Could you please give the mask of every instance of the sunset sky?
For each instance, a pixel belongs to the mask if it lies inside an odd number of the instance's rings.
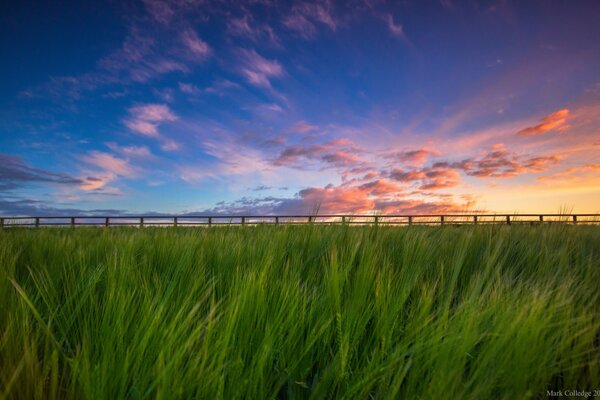
[[[325,213],[558,212],[600,212],[600,1],[392,1],[364,0],[329,2],[150,0],[136,2],[117,1],[3,2],[0,11],[0,215],[52,215],[72,213],[235,213],[258,214]]]

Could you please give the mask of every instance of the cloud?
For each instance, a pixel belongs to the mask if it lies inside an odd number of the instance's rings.
[[[80,184],[80,189],[87,192],[97,192],[100,190],[104,190],[108,189],[105,186],[116,178],[115,174],[108,172],[96,172],[95,176],[85,177],[81,185]]]
[[[442,200],[434,201],[412,198],[410,194],[404,191],[402,185],[383,179],[378,179],[364,184],[352,186],[342,186],[328,185],[324,187],[310,187],[302,189],[292,198],[285,198],[272,196],[254,199],[246,197],[230,203],[222,202],[212,209],[204,210],[203,213],[260,215],[303,214],[339,214],[348,213],[365,214],[379,212],[389,214],[412,214],[460,212],[473,207],[473,202],[469,199],[461,199],[461,203],[454,201],[451,195]]]
[[[269,190],[273,189],[273,187],[264,185],[260,185],[250,189],[253,191],[262,191]]]
[[[209,45],[201,39],[200,39],[195,31],[191,29],[185,29],[181,34],[181,39],[183,43],[187,48],[193,57],[197,59],[202,60],[208,57],[211,53],[211,49]]]
[[[181,148],[181,144],[173,140],[169,139],[168,139],[160,146],[161,150],[166,151],[176,151],[180,149]]]
[[[356,155],[361,151],[354,146],[353,142],[347,139],[336,139],[325,143],[307,146],[301,145],[295,145],[285,148],[276,159],[272,160],[272,164],[276,166],[289,166],[298,168],[302,168],[306,167],[306,163],[299,163],[302,159],[315,161],[325,163],[327,167],[357,167],[364,164]]]
[[[562,159],[559,155],[541,156],[531,156],[527,155],[521,156],[509,151],[502,144],[498,144],[491,147],[478,157],[467,158],[457,162],[439,162],[434,164],[432,168],[452,168],[462,170],[468,175],[483,178],[507,178],[519,175],[536,173],[544,171]]]
[[[134,82],[143,83],[160,76],[174,72],[188,72],[189,68],[184,60],[176,54],[176,45],[163,43],[166,39],[153,37],[134,27],[126,38],[121,47],[98,62],[98,70],[78,78],[81,84],[91,85],[90,89],[106,84]],[[162,47],[168,47],[168,51]]]
[[[542,135],[549,132],[554,131],[562,132],[569,128],[567,121],[570,117],[570,110],[565,108],[553,113],[546,116],[537,125],[525,128],[516,133],[521,136],[533,136]]]
[[[53,207],[42,201],[25,198],[9,199],[0,197],[0,214],[6,216],[52,216],[91,215],[114,215],[114,216],[127,214],[127,211],[116,209],[85,209],[68,207],[62,208]]]
[[[108,148],[117,153],[121,154],[125,156],[141,158],[149,158],[153,156],[150,150],[147,146],[137,146],[133,145],[129,146],[121,146],[114,142],[108,142],[106,144]]]
[[[321,157],[321,160],[333,166],[338,167],[349,167],[354,166],[360,163],[360,159],[355,155],[348,152],[340,151],[334,151],[334,152],[326,154]]]
[[[290,14],[283,19],[283,25],[298,35],[306,39],[312,39],[316,37],[317,33],[317,28],[314,23],[320,23],[325,25],[333,31],[337,30],[337,24],[333,16],[330,2],[316,3],[311,3],[305,2],[294,5],[291,10]]]
[[[27,165],[20,157],[6,154],[0,153],[0,190],[14,189],[30,183],[52,183],[70,185],[78,185],[82,183],[81,179],[73,177],[67,174],[53,172]]]
[[[200,92],[200,89],[196,86],[192,84],[187,83],[179,82],[178,85],[180,91],[187,94],[196,94]]]
[[[300,122],[296,123],[292,129],[294,132],[301,133],[306,133],[310,131],[317,130],[319,127],[315,125],[310,124],[304,121],[298,121]]]
[[[80,158],[87,163],[103,170],[114,174],[118,176],[131,177],[135,175],[135,169],[131,166],[127,160],[119,158],[111,154],[98,151],[92,151],[87,155]]]
[[[598,186],[600,185],[600,164],[585,164],[579,166],[568,168],[562,171],[549,175],[541,176],[536,179],[540,182],[555,187],[575,187]]]
[[[156,139],[162,140],[161,149],[167,151],[178,150],[179,144],[173,140],[165,138],[160,133],[158,128],[161,123],[174,121],[178,118],[167,105],[161,104],[145,104],[132,107],[128,110],[129,116],[123,122],[129,129],[138,134]]]
[[[212,6],[212,3],[205,0],[143,0],[142,2],[147,16],[144,17],[145,21],[149,18],[154,21],[158,22],[163,25],[168,26],[171,24],[181,23],[182,20],[187,21],[196,12],[201,11],[204,13],[210,11],[210,8],[205,6]]]
[[[254,41],[255,42],[267,40],[272,44],[279,46],[279,39],[271,27],[263,22],[260,23],[255,21],[251,14],[246,14],[238,18],[233,18],[228,21],[227,26],[227,30],[229,34]]]
[[[460,176],[456,170],[450,167],[443,165],[436,165],[426,168],[406,171],[398,168],[391,170],[388,176],[397,181],[407,183],[419,182],[419,190],[438,190],[458,186],[460,182]]]
[[[406,151],[394,152],[390,153],[385,156],[386,158],[405,163],[420,165],[426,161],[428,157],[433,156],[440,156],[441,154],[437,151],[424,148],[419,149]]]
[[[274,60],[269,60],[263,57],[253,50],[239,49],[238,53],[240,62],[239,70],[249,83],[255,86],[271,89],[271,83],[270,79],[281,77],[286,73],[280,63]]]
[[[387,25],[389,32],[395,37],[399,38],[406,39],[406,36],[404,32],[403,27],[401,24],[396,24],[392,15],[388,13],[384,15],[384,19]]]

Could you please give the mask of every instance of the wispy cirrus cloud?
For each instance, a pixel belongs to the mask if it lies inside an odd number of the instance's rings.
[[[180,144],[174,140],[166,137],[159,132],[159,126],[166,122],[171,122],[179,119],[170,108],[164,104],[144,104],[131,107],[128,111],[129,116],[124,120],[124,124],[132,131],[137,134],[160,140],[162,143],[160,148],[164,151],[174,151],[180,149]]]
[[[227,32],[231,35],[241,38],[248,39],[254,42],[265,41],[275,46],[280,46],[280,39],[272,28],[267,23],[256,21],[250,12],[238,17],[229,19],[227,23]]]
[[[592,185],[600,187],[600,164],[585,164],[583,165],[569,168],[553,174],[541,176],[536,179],[540,182],[549,185],[562,187],[571,186],[583,187]]]
[[[282,21],[283,25],[296,34],[306,39],[314,39],[317,34],[317,28],[316,23],[323,24],[333,31],[337,30],[337,23],[333,16],[332,8],[332,3],[328,1],[316,3],[305,2],[299,3],[293,6],[290,12]]]
[[[569,128],[567,122],[570,116],[570,110],[565,108],[553,113],[546,116],[541,120],[539,124],[522,129],[517,134],[521,136],[533,136],[542,135],[552,131],[556,131],[560,132],[564,131]]]
[[[240,49],[237,51],[240,64],[238,67],[240,72],[251,85],[269,89],[271,88],[271,79],[275,78],[279,78],[285,75],[285,70],[278,61],[267,59],[258,54],[255,50]]]
[[[141,145],[141,146],[132,145],[128,146],[121,146],[114,142],[108,142],[106,144],[108,148],[117,153],[130,157],[144,158],[148,158],[153,157],[151,150],[146,146]]]
[[[402,38],[400,39],[408,40],[407,36],[405,34],[402,24],[396,23],[392,14],[388,13],[383,15],[383,18],[391,35],[397,38]]]
[[[136,176],[136,171],[127,160],[115,156],[109,153],[98,151],[93,151],[80,158],[86,163],[99,168],[116,176],[131,177]]]
[[[316,130],[319,128],[317,125],[310,124],[304,121],[300,121],[292,127],[292,131],[299,133],[305,133]]]
[[[196,58],[200,60],[204,60],[211,55],[212,51],[210,47],[206,42],[199,38],[199,37],[193,29],[189,28],[183,31],[180,35],[182,41],[188,50],[192,57]]]

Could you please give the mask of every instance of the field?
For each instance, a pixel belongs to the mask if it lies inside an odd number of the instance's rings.
[[[7,229],[0,231],[0,398],[140,399],[145,398],[259,399],[328,398],[367,399],[422,398],[429,399],[546,398],[546,389],[600,390],[600,228],[592,226],[566,226],[361,227],[288,226],[188,228],[81,228]]]

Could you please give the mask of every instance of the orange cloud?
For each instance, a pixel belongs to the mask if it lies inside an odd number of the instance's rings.
[[[567,121],[570,116],[570,110],[565,108],[556,112],[546,116],[541,120],[539,124],[520,130],[517,134],[521,136],[534,136],[541,135],[554,130],[559,131],[563,131],[568,128]]]
[[[600,164],[588,164],[569,168],[557,173],[539,177],[537,181],[554,186],[560,186],[562,187],[567,186],[571,187],[576,186],[595,186],[600,184]]]

